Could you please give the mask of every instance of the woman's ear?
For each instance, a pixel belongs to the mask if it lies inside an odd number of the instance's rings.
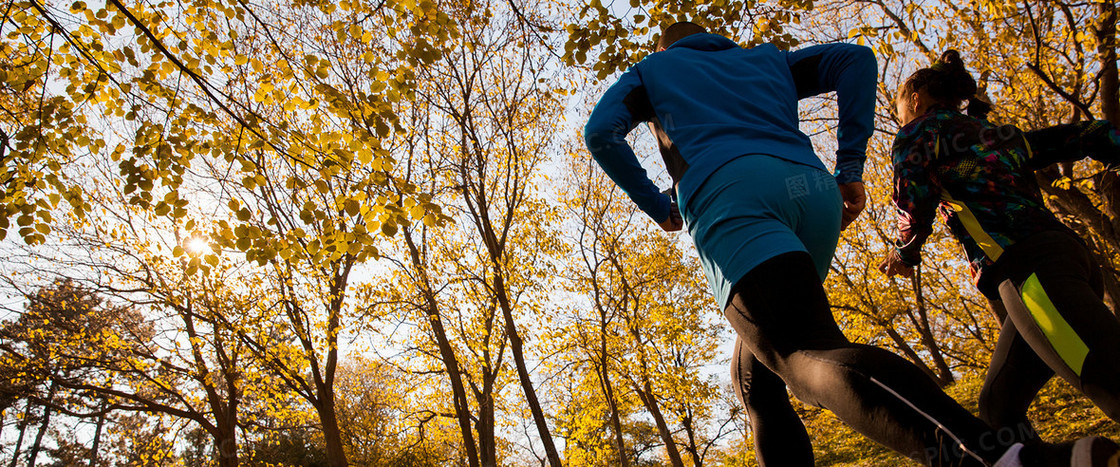
[[[925,103],[921,101],[921,97],[919,92],[915,91],[909,97],[908,101],[911,111],[913,111],[915,115],[920,115],[918,111],[925,107]]]

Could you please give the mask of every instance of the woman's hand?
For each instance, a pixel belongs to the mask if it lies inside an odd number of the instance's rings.
[[[908,278],[912,277],[914,273],[913,267],[905,264],[897,251],[892,249],[885,260],[882,261],[878,267],[878,269],[889,277],[892,277],[898,275]]]

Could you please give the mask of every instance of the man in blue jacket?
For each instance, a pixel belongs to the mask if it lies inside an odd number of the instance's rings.
[[[626,71],[600,99],[585,128],[585,143],[600,166],[644,212],[668,232],[688,226],[715,297],[738,335],[732,374],[739,397],[748,408],[761,465],[813,465],[808,436],[785,396],[786,385],[803,402],[827,408],[859,432],[895,450],[930,465],[1017,465],[1019,453],[1000,443],[996,432],[957,404],[917,367],[884,349],[848,342],[833,319],[823,285],[840,231],[857,217],[865,203],[862,175],[867,141],[873,131],[877,65],[870,48],[845,44],[820,45],[786,53],[769,44],[747,49],[687,21],[664,29],[657,51]],[[827,92],[837,92],[839,119],[835,172],[830,174],[813,151],[810,139],[799,130],[797,100]],[[660,192],[643,169],[624,137],[640,123],[651,124],[673,183],[672,195]],[[1047,445],[1028,455],[1040,459],[1059,455],[1063,466],[1071,462],[1068,448],[1057,454]],[[1099,444],[1094,439],[1078,445],[1083,452]]]

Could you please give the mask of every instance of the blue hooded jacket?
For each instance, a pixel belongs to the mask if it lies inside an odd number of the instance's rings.
[[[680,197],[687,199],[716,169],[737,156],[763,154],[824,169],[807,136],[799,130],[797,100],[831,91],[837,92],[839,116],[838,146],[835,173],[838,183],[861,182],[867,142],[872,133],[878,69],[875,58],[870,48],[847,44],[818,45],[791,52],[781,51],[771,44],[745,49],[725,37],[713,34],[696,34],[680,39],[664,51],[650,55],[624,73],[601,97],[584,129],[584,139],[592,155],[608,175],[652,219],[661,223],[669,217],[670,200],[648,177],[624,137],[639,124],[648,121],[657,137],[662,155]]]

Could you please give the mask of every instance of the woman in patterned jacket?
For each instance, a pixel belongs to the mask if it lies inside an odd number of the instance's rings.
[[[896,98],[897,116],[902,126],[893,144],[894,202],[898,210],[898,241],[879,268],[890,277],[898,273],[909,278],[920,261],[920,249],[931,232],[936,210],[965,249],[979,289],[991,300],[1002,300],[1007,313],[979,401],[980,416],[1001,431],[1000,441],[1030,442],[1037,438],[1025,413],[1040,389],[1056,373],[1079,389],[1113,420],[1120,420],[1120,321],[1102,301],[1101,269],[1081,239],[1045,208],[1033,172],[1057,162],[1092,158],[1110,166],[1120,161],[1120,133],[1107,121],[1088,121],[1024,133],[1012,126],[995,126],[984,118],[991,106],[975,98],[976,84],[956,51],[950,49],[931,67],[918,70],[901,85]],[[967,100],[967,116],[959,110]]]

